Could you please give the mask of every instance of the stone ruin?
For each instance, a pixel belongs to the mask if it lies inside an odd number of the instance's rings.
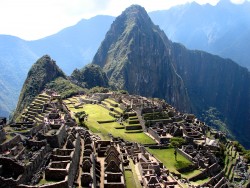
[[[178,178],[173,174],[159,161],[146,151],[145,147],[136,143],[127,142],[122,139],[112,137],[112,141],[105,141],[94,135],[84,128],[76,127],[75,121],[71,118],[70,111],[62,102],[60,96],[47,93],[38,96],[32,104],[26,109],[22,115],[22,121],[9,125],[16,132],[11,139],[6,142],[2,141],[0,145],[0,187],[23,187],[30,188],[41,187],[45,188],[70,187],[100,187],[102,184],[105,188],[122,187],[126,187],[124,172],[128,167],[131,161],[137,170],[139,179],[143,187],[181,187],[179,176]],[[201,172],[185,181],[194,181],[203,179],[209,177],[210,179],[200,187],[227,187],[229,181],[224,177],[224,173],[215,154],[219,150],[218,139],[224,135],[215,132],[216,138],[208,138],[206,134],[208,127],[191,114],[182,114],[172,107],[160,100],[146,98],[137,96],[112,94],[104,95],[95,95],[91,100],[99,100],[95,103],[100,103],[104,99],[112,97],[127,114],[132,113],[137,117],[140,124],[145,131],[158,142],[157,147],[167,146],[172,137],[183,137],[187,142],[180,148],[175,148],[179,153],[192,162],[192,165],[186,169],[179,170],[181,171],[200,168]],[[247,169],[247,165],[239,158],[234,169],[234,174],[235,181],[241,181],[248,178]],[[0,128],[0,134],[2,129],[5,125]]]

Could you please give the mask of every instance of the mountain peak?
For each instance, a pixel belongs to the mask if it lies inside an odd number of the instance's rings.
[[[142,94],[145,96],[151,96],[165,99],[170,103],[175,105],[184,111],[188,109],[189,98],[188,97],[181,79],[177,74],[170,60],[169,54],[170,54],[169,48],[170,42],[164,33],[156,26],[152,22],[144,8],[137,5],[133,5],[126,9],[121,15],[116,18],[106,36],[94,58],[92,63],[99,65],[108,76],[110,85],[114,88],[127,90],[129,93],[138,94]],[[173,88],[171,85],[174,83]]]
[[[125,9],[122,13],[122,15],[124,14],[135,15],[139,14],[143,14],[147,15],[147,13],[144,7],[143,7],[139,5],[131,5],[131,6]]]
[[[128,23],[131,23],[144,20],[146,22],[151,22],[151,20],[148,15],[145,9],[139,5],[131,5],[131,6],[124,10],[120,16],[120,17],[124,18],[124,17],[126,18]]]
[[[48,55],[44,55],[39,59],[36,62],[31,68],[28,73],[27,77],[23,85],[20,95],[18,103],[13,119],[16,119],[23,109],[40,93],[45,89],[46,84],[54,80],[59,77],[66,78],[66,77],[62,70],[58,67],[53,59]]]

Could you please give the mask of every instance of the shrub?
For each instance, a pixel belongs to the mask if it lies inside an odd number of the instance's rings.
[[[185,144],[186,141],[181,137],[174,137],[170,138],[170,147],[179,147],[184,144]]]

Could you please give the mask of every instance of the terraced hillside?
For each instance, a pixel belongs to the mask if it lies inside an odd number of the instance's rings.
[[[64,100],[64,102],[73,115],[78,112],[84,111],[88,114],[88,118],[84,123],[93,133],[97,133],[102,138],[111,140],[110,136],[119,137],[125,140],[139,143],[144,144],[154,144],[156,143],[152,138],[147,135],[141,130],[141,126],[137,124],[129,124],[131,123],[129,118],[126,120],[120,117],[123,113],[127,114],[131,114],[133,113],[124,112],[121,108],[118,103],[111,99],[106,99],[99,104],[84,104],[80,105],[80,102],[83,96],[75,97]],[[95,103],[97,101],[91,101]]]
[[[45,93],[41,93],[43,94],[39,94],[33,101],[24,111],[21,116],[21,119],[26,122],[30,122],[43,123],[44,116],[52,111],[53,108],[52,107],[49,103],[49,102],[51,98]]]

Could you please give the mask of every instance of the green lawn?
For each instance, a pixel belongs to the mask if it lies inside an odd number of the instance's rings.
[[[109,108],[112,108],[117,111],[121,113],[122,115],[123,111],[121,108],[117,107],[113,107],[108,101],[113,101],[111,100],[106,99],[103,103]],[[119,103],[112,102],[110,103],[117,104]]]
[[[175,159],[174,152],[174,148],[164,149],[151,149],[147,148],[148,151],[152,154],[159,160],[163,162],[163,163],[166,167],[168,169],[172,172],[176,173],[180,173],[177,170],[177,169],[189,166],[191,164],[193,164],[190,161],[183,156],[178,153],[177,154],[177,162]],[[181,175],[185,178],[189,178],[200,173],[202,171],[198,170],[195,170]]]
[[[105,101],[111,104],[118,105],[120,104],[115,101],[111,99],[105,99]]]
[[[41,179],[38,184],[39,185],[43,185],[47,184],[56,183],[58,181],[53,181],[49,180]]]
[[[131,158],[128,160],[130,161],[129,164],[130,167],[133,175],[134,183],[135,181],[135,186],[132,188],[136,187],[134,188],[142,188],[142,187],[138,178],[137,174],[136,173],[135,166]]]
[[[201,173],[201,170],[195,169],[197,170],[189,171],[191,172],[182,173],[182,177],[187,178],[187,179],[197,175]],[[198,180],[201,181],[203,180]]]
[[[136,186],[136,184],[134,178],[133,172],[129,170],[125,170],[125,174],[126,186],[128,188],[135,188]]]
[[[111,120],[115,119],[113,117],[109,115],[109,111],[106,109],[98,105],[87,104],[86,106],[85,104],[83,109],[88,115],[89,113],[88,119],[89,120],[84,123],[89,127],[89,129],[95,133],[102,133],[103,137],[108,136],[106,135],[110,133],[115,137],[120,137],[124,139],[129,141],[136,142],[144,144],[151,144],[156,143],[151,138],[144,133],[125,133],[126,129],[115,129],[115,127],[121,127],[121,125],[120,124],[116,122],[100,124],[96,121],[102,121]]]

